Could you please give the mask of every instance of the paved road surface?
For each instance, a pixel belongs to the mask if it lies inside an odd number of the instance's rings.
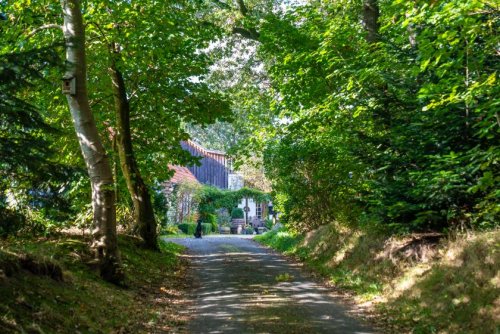
[[[189,332],[194,334],[201,333],[275,333],[291,334],[296,333],[361,334],[376,333],[370,327],[349,316],[347,307],[342,305],[340,301],[328,295],[328,290],[304,276],[298,267],[281,256],[259,245],[245,236],[209,236],[202,239],[187,238],[167,239],[188,247],[187,256],[191,259],[192,266],[190,274],[194,283],[192,294],[194,319],[189,323]]]

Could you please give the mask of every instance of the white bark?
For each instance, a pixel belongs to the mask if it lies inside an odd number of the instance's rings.
[[[63,30],[66,46],[66,54],[67,68],[64,78],[74,77],[76,81],[76,91],[74,95],[66,94],[75,129],[91,182],[92,192],[92,204],[94,215],[94,245],[101,267],[101,274],[106,280],[117,281],[121,280],[120,264],[116,236],[116,218],[114,185],[112,172],[108,157],[100,139],[93,115],[89,105],[86,82],[85,34],[80,6],[80,0],[61,0],[64,19]]]

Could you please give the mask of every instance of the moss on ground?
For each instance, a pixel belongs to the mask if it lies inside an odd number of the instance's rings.
[[[369,234],[351,230],[331,224],[305,235],[297,235],[284,231],[273,231],[257,237],[256,240],[285,254],[295,256],[306,264],[309,268],[325,277],[337,287],[354,292],[359,303],[371,302],[388,332],[400,333],[409,332],[417,334],[424,333],[500,333],[500,252],[500,231],[485,232],[456,238],[452,240],[436,235],[415,235],[403,237],[391,237],[381,234]]]
[[[61,235],[49,238],[4,240],[0,241],[0,260],[28,254],[39,259],[59,265],[63,270],[64,281],[59,282],[42,275],[37,275],[21,269],[9,276],[0,277],[0,333],[7,333],[132,333],[141,333],[169,331],[177,332],[182,331],[186,318],[179,316],[179,309],[185,301],[181,292],[186,288],[183,275],[184,268],[178,256],[182,250],[181,246],[171,243],[161,243],[161,253],[145,250],[138,246],[138,240],[132,237],[120,236],[119,243],[124,268],[127,278],[126,287],[119,287],[103,281],[99,276],[93,264],[88,241],[78,236]]]

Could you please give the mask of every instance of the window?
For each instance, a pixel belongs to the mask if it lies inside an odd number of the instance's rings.
[[[262,206],[259,204],[257,204],[256,207],[256,215],[258,219],[262,219]]]

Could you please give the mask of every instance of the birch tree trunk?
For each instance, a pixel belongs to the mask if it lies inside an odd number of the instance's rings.
[[[116,228],[116,218],[114,185],[112,172],[108,157],[100,139],[93,115],[91,111],[88,99],[86,83],[86,69],[85,34],[80,5],[80,0],[61,0],[64,20],[63,30],[66,48],[66,68],[65,78],[74,78],[76,82],[76,90],[74,94],[67,94],[67,100],[80,146],[87,168],[91,183],[94,228],[93,233],[94,240],[93,247],[96,251],[96,256],[99,262],[101,276],[106,280],[117,283],[121,282],[123,277],[117,243]]]
[[[130,127],[130,105],[126,93],[126,89],[122,73],[117,69],[116,64],[112,61],[109,71],[112,81],[115,104],[117,139],[116,143],[122,172],[124,176],[134,207],[134,214],[136,223],[139,229],[139,233],[143,241],[146,248],[156,250],[158,249],[157,241],[156,222],[150,195],[148,189],[141,176],[133,150]]]

